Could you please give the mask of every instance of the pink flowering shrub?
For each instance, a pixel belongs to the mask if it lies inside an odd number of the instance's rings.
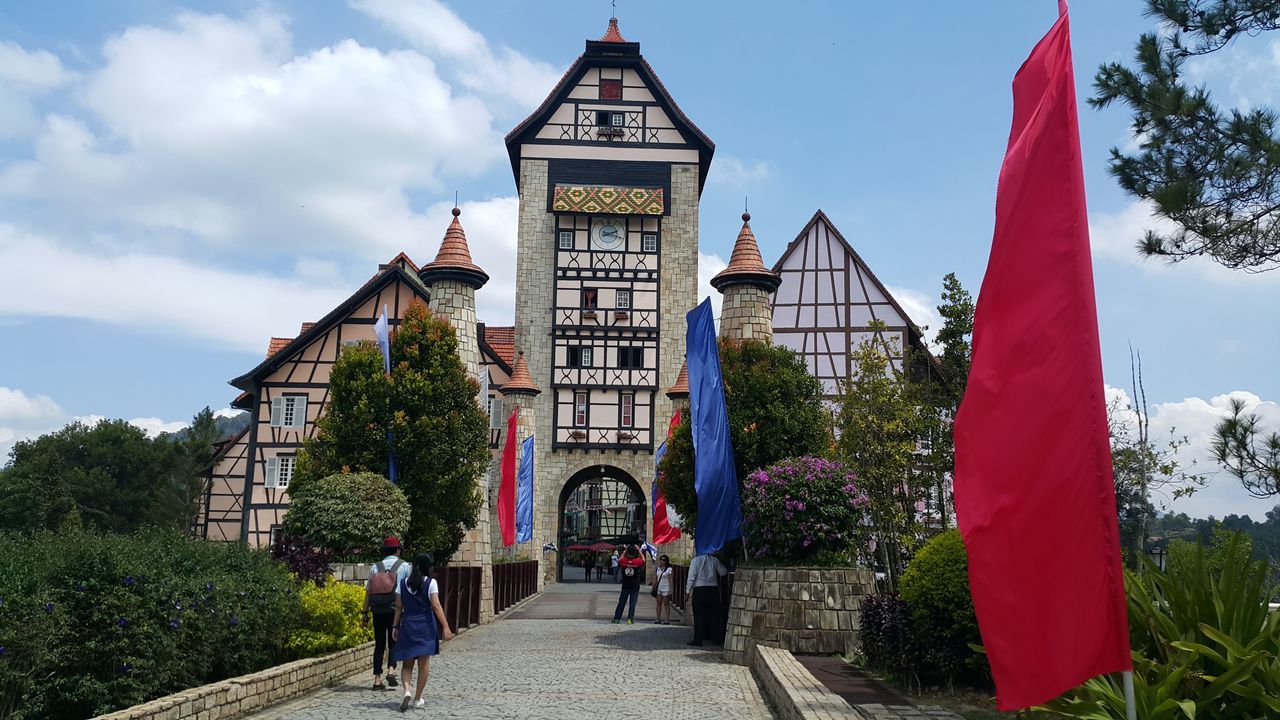
[[[796,563],[811,562],[822,563],[852,559],[864,539],[867,497],[857,486],[855,475],[839,462],[810,456],[787,459],[751,473],[744,482],[741,497],[744,516],[744,537],[749,555],[759,561]]]

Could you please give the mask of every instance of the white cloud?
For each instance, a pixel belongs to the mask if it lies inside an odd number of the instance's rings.
[[[699,303],[707,297],[711,298],[714,314],[717,319],[720,318],[722,297],[721,293],[713,288],[710,282],[712,278],[727,267],[726,261],[717,254],[709,254],[698,251],[698,294],[696,299]]]
[[[38,395],[34,397],[28,397],[23,391],[0,386],[0,422],[25,421],[42,421],[50,418],[59,417],[63,414],[62,408],[47,395]]]
[[[886,288],[907,314],[910,320],[918,326],[926,326],[925,339],[932,351],[941,351],[940,347],[935,344],[936,335],[942,324],[942,318],[936,311],[932,298],[925,293],[911,289],[885,285]]]
[[[512,100],[523,108],[532,109],[542,102],[562,76],[562,72],[546,63],[531,59],[508,47],[491,48],[484,36],[470,27],[444,4],[435,0],[353,0],[352,7],[377,20],[425,53],[455,62],[461,83],[472,90],[490,96]]]
[[[47,51],[29,51],[12,41],[0,41],[0,139],[26,137],[35,131],[40,123],[34,103],[34,99],[66,85],[73,80],[74,74],[66,70],[58,57]]]
[[[1230,415],[1230,403],[1233,398],[1244,401],[1247,412],[1255,412],[1271,431],[1280,431],[1280,405],[1273,401],[1265,401],[1253,393],[1238,390],[1208,398],[1191,397],[1175,402],[1156,403],[1150,407],[1150,438],[1162,450],[1171,439],[1187,439],[1187,444],[1177,455],[1180,465],[1187,471],[1209,476],[1207,486],[1187,498],[1171,499],[1156,496],[1152,501],[1172,512],[1184,512],[1194,517],[1214,516],[1220,519],[1228,514],[1248,514],[1255,519],[1261,519],[1266,512],[1280,502],[1280,497],[1264,500],[1253,498],[1246,493],[1238,480],[1223,472],[1213,457],[1211,447],[1217,423]],[[1126,404],[1132,402],[1127,391],[1107,385],[1106,394],[1108,401],[1116,400]]]
[[[1280,273],[1265,273],[1257,274],[1228,269],[1206,258],[1192,258],[1173,265],[1160,258],[1144,258],[1136,247],[1148,228],[1164,234],[1177,227],[1172,221],[1155,215],[1151,203],[1144,201],[1134,201],[1121,211],[1109,213],[1091,213],[1089,220],[1090,244],[1095,261],[1101,260],[1142,269],[1146,274],[1159,275],[1174,272],[1193,272],[1199,277],[1228,287],[1237,287],[1241,284],[1272,284],[1280,282]]]
[[[432,231],[408,201],[413,192],[444,192],[449,180],[481,172],[503,156],[501,140],[483,100],[455,93],[428,56],[409,50],[386,52],[348,40],[295,55],[285,17],[259,12],[238,19],[185,12],[177,15],[168,27],[132,27],[104,42],[105,64],[87,73],[72,110],[46,118],[33,145],[33,157],[0,165],[0,211],[10,202],[9,221],[37,225],[68,238],[88,237],[112,227],[117,241],[137,248],[271,256],[302,253],[383,260]]]
[[[744,161],[734,156],[722,154],[716,157],[709,172],[708,182],[714,185],[726,188],[745,188],[765,182],[772,176],[774,169],[773,164],[767,160]]]
[[[187,427],[190,423],[183,421],[165,421],[159,418],[152,417],[130,418],[129,423],[145,431],[148,436],[153,438],[163,433],[172,433]]]
[[[81,422],[89,426],[104,420],[106,416],[95,414],[70,417],[58,403],[46,395],[29,396],[21,390],[0,386],[0,468],[8,463],[10,451],[18,441],[33,438],[59,429],[70,422]],[[188,426],[186,421],[167,421],[153,417],[140,417],[127,421],[146,432],[149,437],[155,437],[162,432],[173,432]]]

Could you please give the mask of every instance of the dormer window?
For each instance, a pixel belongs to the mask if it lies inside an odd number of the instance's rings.
[[[622,100],[622,81],[618,79],[614,80],[601,80],[599,86],[599,100]]]
[[[623,112],[598,111],[597,114],[597,126],[607,128],[619,128],[623,127]]]

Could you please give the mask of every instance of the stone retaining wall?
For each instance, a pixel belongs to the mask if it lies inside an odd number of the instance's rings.
[[[824,686],[786,650],[760,645],[755,648],[754,658],[751,667],[761,691],[782,720],[833,720],[837,719],[862,720],[863,716],[846,701],[833,693]]]
[[[99,717],[97,720],[226,720],[245,716],[348,677],[368,667],[372,654],[371,642],[326,656],[296,661],[258,672],[191,689]]]
[[[862,597],[874,592],[874,577],[870,570],[849,568],[761,568],[739,567],[735,576],[726,630],[724,658],[736,664],[751,666],[756,645],[767,645],[798,653],[830,654],[851,652],[857,647]]]

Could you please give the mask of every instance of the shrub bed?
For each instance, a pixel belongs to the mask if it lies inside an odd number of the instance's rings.
[[[0,718],[87,718],[206,683],[260,670],[291,658],[285,644],[300,621],[300,599],[288,571],[263,552],[232,543],[210,543],[150,529],[133,535],[51,534],[0,536]]]
[[[841,463],[821,458],[807,456],[788,459],[751,473],[743,484],[742,496],[744,540],[754,561],[800,564],[829,561],[848,564],[854,559],[861,535],[865,528],[867,497],[855,486],[855,476]]]
[[[365,596],[363,587],[339,582],[334,582],[321,586],[311,583],[304,584],[299,592],[302,611],[301,626],[291,634],[287,645],[290,650],[303,657],[329,653],[356,646],[373,639],[373,631],[369,625],[360,622],[360,612]]]

